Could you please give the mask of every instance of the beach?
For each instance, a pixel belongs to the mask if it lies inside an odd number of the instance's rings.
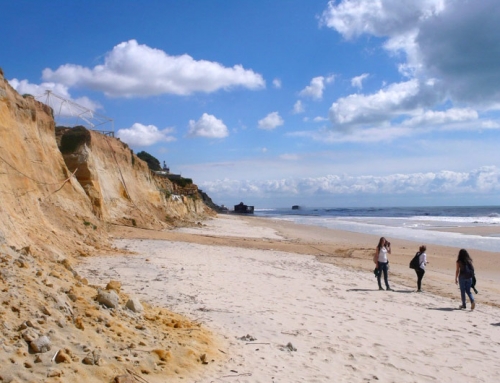
[[[182,381],[211,382],[376,382],[494,382],[500,371],[499,353],[500,349],[500,267],[497,253],[471,250],[478,278],[476,310],[459,310],[460,292],[454,282],[455,262],[459,248],[428,245],[429,264],[423,282],[423,293],[416,293],[416,275],[407,265],[421,243],[389,238],[392,244],[389,277],[393,291],[379,291],[374,275],[372,257],[378,238],[372,235],[294,224],[289,222],[262,218],[220,215],[193,227],[164,232],[117,226],[112,231],[117,249],[123,249],[123,253],[82,259],[77,266],[78,272],[93,284],[104,285],[111,279],[120,280],[124,291],[142,300],[181,314],[221,335],[218,356],[204,376]],[[481,233],[481,228],[475,228],[475,233]]]

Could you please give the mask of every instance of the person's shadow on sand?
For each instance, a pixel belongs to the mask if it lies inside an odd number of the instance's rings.
[[[345,291],[350,292],[372,292],[377,291],[375,292],[382,291],[377,288],[378,289],[348,289]],[[403,293],[411,293],[415,291],[413,290],[394,290],[394,289],[390,291],[392,292]],[[387,290],[382,290],[385,291]]]
[[[443,308],[426,308],[429,310],[446,311],[446,312],[459,311],[464,311],[464,310],[457,308],[445,307]]]

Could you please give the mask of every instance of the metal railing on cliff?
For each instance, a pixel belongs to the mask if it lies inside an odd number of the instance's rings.
[[[98,131],[103,134],[109,136],[114,137],[114,120],[108,117],[98,113],[91,109],[58,95],[50,90],[46,90],[43,95],[35,97],[35,99],[51,107],[54,112],[54,119],[57,125],[71,127],[81,125],[92,130]],[[101,127],[105,129],[100,129]]]

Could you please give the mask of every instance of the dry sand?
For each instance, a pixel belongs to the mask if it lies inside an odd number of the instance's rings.
[[[231,216],[220,216],[197,227],[167,232],[159,232],[117,227],[114,232],[117,246],[136,253],[131,255],[86,258],[78,267],[79,272],[88,277],[91,283],[104,284],[111,279],[120,279],[125,291],[147,301],[187,316],[225,337],[220,351],[226,358],[218,359],[203,378],[192,378],[196,382],[429,382],[496,382],[500,373],[500,313],[499,284],[500,268],[496,253],[472,251],[478,277],[477,307],[473,312],[456,309],[460,303],[459,291],[454,282],[454,265],[458,249],[428,245],[429,266],[423,282],[424,293],[416,293],[415,273],[407,265],[420,244],[390,238],[393,248],[390,277],[394,292],[379,291],[373,273],[372,253],[378,238],[367,235],[296,225],[281,221]]]

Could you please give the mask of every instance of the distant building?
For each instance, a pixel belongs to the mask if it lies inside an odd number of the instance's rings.
[[[238,205],[234,205],[234,213],[243,214],[253,214],[254,212],[254,206],[249,206],[242,203],[244,202],[240,202]]]

